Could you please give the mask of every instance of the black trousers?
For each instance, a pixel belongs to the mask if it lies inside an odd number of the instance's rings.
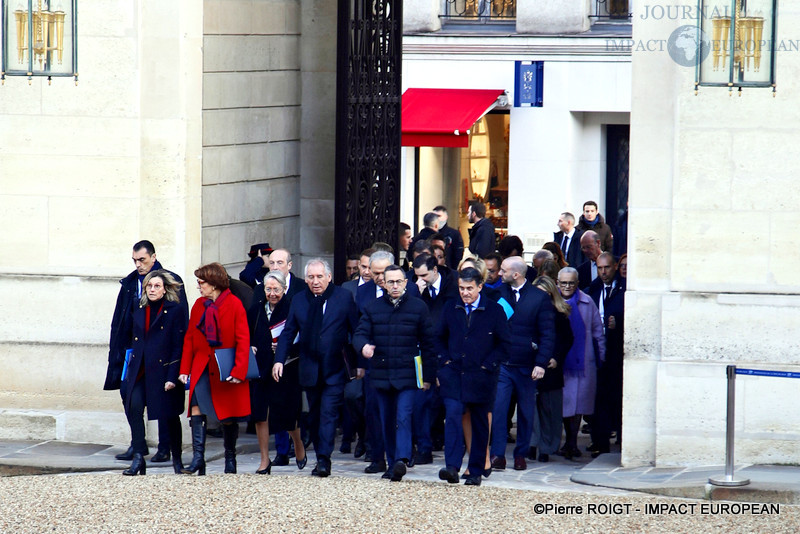
[[[131,443],[134,452],[146,455],[148,451],[145,434],[144,412],[146,404],[145,382],[143,379],[137,381],[131,393],[129,408],[126,415],[131,431],[132,438]],[[159,434],[159,450],[168,451],[180,451],[182,430],[179,415],[158,420]]]
[[[158,420],[158,451],[162,452],[166,452],[170,450],[170,431],[169,424],[163,420]],[[124,385],[120,389],[120,394],[123,404],[123,409],[125,404]],[[131,447],[134,447],[133,436],[132,434]],[[131,426],[132,433],[133,435],[133,430]]]

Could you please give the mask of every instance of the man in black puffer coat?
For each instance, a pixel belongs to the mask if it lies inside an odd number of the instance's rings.
[[[422,389],[428,389],[436,377],[436,360],[433,343],[434,333],[427,307],[421,299],[409,296],[406,292],[407,279],[401,268],[391,264],[384,272],[386,293],[366,307],[353,338],[353,347],[365,358],[370,359],[371,386],[375,388],[380,410],[380,416],[389,468],[382,477],[396,481],[402,480],[412,453],[412,416],[415,393],[418,389],[418,384],[415,357],[421,356]]]

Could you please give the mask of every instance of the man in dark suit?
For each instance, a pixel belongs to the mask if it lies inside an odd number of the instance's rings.
[[[389,468],[383,476],[394,481],[401,480],[412,457],[412,417],[415,394],[418,390],[415,356],[421,355],[423,389],[429,389],[435,377],[435,358],[433,340],[433,330],[426,305],[417,298],[410,297],[406,289],[408,282],[401,268],[391,264],[384,271],[385,294],[368,305],[362,315],[353,340],[354,348],[370,361],[370,385],[375,389],[379,404],[381,425]]]
[[[464,442],[462,416],[465,407],[469,409],[472,429],[472,437],[468,463],[469,475],[464,485],[481,485],[481,476],[485,474],[486,452],[489,440],[489,425],[488,414],[492,409],[492,393],[495,389],[500,362],[506,360],[510,345],[510,333],[505,313],[500,305],[481,295],[482,279],[480,272],[468,266],[458,273],[458,286],[460,298],[449,301],[442,314],[437,336],[438,346],[439,370],[437,374],[446,414],[445,425],[445,467],[439,471],[439,478],[450,483],[457,483],[464,452]]]
[[[421,298],[428,308],[434,329],[438,327],[439,321],[446,302],[459,296],[455,270],[451,270],[438,265],[436,258],[428,254],[422,254],[414,260],[413,267],[416,278],[415,282],[421,294]],[[433,462],[432,453],[433,445],[431,437],[431,423],[433,415],[432,411],[436,401],[436,387],[417,391],[414,404],[414,433],[418,450],[414,459],[414,464],[428,464]]]
[[[446,207],[441,205],[435,207],[432,211],[439,215],[439,233],[443,235],[445,239],[445,243],[446,265],[454,269],[456,269],[464,254],[464,245],[463,238],[458,228],[453,228],[447,225],[449,217]]]
[[[595,409],[591,427],[592,447],[592,456],[596,457],[600,454],[609,452],[609,440],[612,431],[621,432],[622,414],[622,389],[624,342],[624,308],[625,280],[617,275],[617,263],[612,253],[604,252],[597,257],[598,278],[590,286],[588,293],[597,306],[603,323],[606,340],[605,362],[598,370]]]
[[[372,248],[368,248],[361,252],[358,263],[358,271],[359,275],[356,279],[347,281],[342,284],[342,288],[346,289],[352,293],[354,300],[356,299],[357,289],[372,279],[369,266],[370,256],[376,251]]]
[[[495,251],[496,243],[494,226],[486,217],[486,205],[480,202],[474,201],[470,204],[468,212],[468,221],[473,224],[469,231],[470,238],[469,251],[478,257],[483,258],[490,253]]]
[[[505,455],[507,427],[506,415],[512,393],[517,394],[517,431],[516,446],[513,453],[515,470],[523,470],[527,468],[525,457],[528,452],[534,421],[536,406],[536,381],[543,377],[547,366],[554,353],[555,341],[555,321],[554,308],[548,295],[530,284],[525,278],[527,266],[521,257],[508,257],[501,263],[501,274],[504,284],[500,289],[501,298],[510,304],[514,311],[509,320],[511,336],[511,348],[500,369],[493,413],[491,454],[493,468],[505,469],[506,464]]]
[[[357,324],[357,310],[350,293],[332,284],[332,270],[327,262],[319,258],[310,260],[305,267],[306,283],[310,291],[304,291],[292,299],[289,314],[284,329],[279,338],[273,369],[273,377],[277,382],[283,374],[283,367],[296,335],[300,333],[299,382],[306,392],[309,405],[310,425],[317,432],[312,432],[317,463],[311,475],[322,477],[330,476],[331,469],[330,456],[334,448],[338,414],[343,402],[344,384],[350,379],[348,367],[355,368],[356,362],[347,349],[348,341]]]
[[[248,254],[250,259],[243,270],[239,274],[239,280],[245,283],[252,288],[262,283],[265,276],[269,272],[268,259],[269,255],[273,250],[269,243],[261,243],[252,246]]]
[[[123,405],[125,404],[124,392],[121,388],[121,378],[126,351],[133,347],[132,330],[133,310],[138,308],[143,289],[142,284],[144,278],[150,271],[164,269],[157,259],[154,244],[146,239],[133,244],[132,259],[136,269],[120,281],[121,287],[119,291],[111,326],[107,373],[103,389],[108,390],[120,389]],[[158,452],[151,458],[150,462],[165,462],[170,461],[169,432],[167,423],[159,420]],[[189,316],[187,298],[182,285],[180,291],[181,308],[184,315],[184,322],[188,322]],[[129,461],[133,459],[133,442],[126,452],[116,455],[117,460]],[[183,280],[175,273],[167,270],[181,285]]]
[[[577,268],[579,280],[579,289],[586,292],[591,284],[598,276],[596,262],[597,258],[602,252],[600,239],[597,233],[591,230],[583,232],[580,243],[582,251],[587,260]]]
[[[584,231],[575,227],[575,218],[573,214],[569,212],[565,212],[560,215],[557,223],[560,231],[554,233],[554,242],[560,246],[565,259],[570,266],[577,268],[586,261],[580,247],[580,239]]]

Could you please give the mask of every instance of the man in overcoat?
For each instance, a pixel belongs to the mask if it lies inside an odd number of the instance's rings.
[[[296,335],[300,334],[299,383],[306,392],[317,464],[311,473],[315,476],[326,477],[331,473],[331,457],[334,447],[338,414],[342,406],[345,383],[351,378],[350,370],[355,368],[356,362],[346,347],[357,323],[357,310],[350,292],[332,284],[332,272],[329,264],[322,259],[316,258],[308,261],[305,268],[305,281],[310,290],[298,294],[292,299],[285,327],[279,338],[273,371],[273,377],[277,382],[283,374],[283,368]]]
[[[141,240],[133,245],[132,254],[135,270],[120,280],[121,287],[119,291],[111,325],[107,372],[103,390],[120,389],[123,405],[125,404],[125,393],[121,388],[121,383],[126,351],[132,347],[132,322],[134,309],[138,308],[143,289],[142,284],[145,276],[152,270],[164,269],[157,259],[153,243],[148,240]],[[159,420],[158,428],[159,435],[157,453],[151,458],[150,462],[166,462],[170,460],[169,432],[166,423]],[[186,294],[182,285],[179,294],[183,321],[188,321],[189,315]],[[128,450],[115,456],[117,460],[130,461],[133,457],[133,442]],[[167,270],[181,285],[183,280],[175,273]]]
[[[438,381],[446,412],[445,427],[445,467],[439,471],[439,478],[450,483],[457,483],[464,452],[464,439],[462,423],[462,416],[465,407],[469,409],[472,428],[472,438],[468,463],[469,475],[464,485],[480,485],[481,477],[485,473],[486,453],[489,440],[489,423],[488,414],[492,410],[497,382],[497,372],[501,361],[506,359],[510,344],[510,334],[505,313],[500,305],[480,294],[483,286],[481,273],[469,266],[458,273],[459,298],[447,302],[438,329]]]

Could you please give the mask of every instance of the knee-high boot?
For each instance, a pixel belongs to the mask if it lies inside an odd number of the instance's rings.
[[[168,420],[169,440],[169,444],[171,452],[173,466],[175,474],[179,474],[183,472],[182,456],[182,429],[179,415]]]
[[[200,475],[206,475],[206,465],[204,456],[206,440],[206,415],[196,415],[191,417],[192,442],[193,452],[193,457],[189,466],[182,469],[183,474],[192,474],[196,472]]]
[[[239,431],[239,427],[237,423],[231,424],[223,424],[223,439],[225,454],[225,464],[224,473],[237,473],[236,456],[236,445]]]

